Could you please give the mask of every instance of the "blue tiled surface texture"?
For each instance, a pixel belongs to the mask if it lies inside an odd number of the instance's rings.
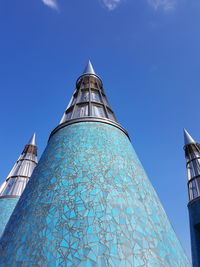
[[[119,129],[106,123],[94,122],[82,122],[66,126],[52,136],[31,179],[17,205],[1,240],[1,249],[0,266],[78,266],[132,266],[137,267],[141,266],[154,267],[164,266],[185,267],[190,265],[160,203],[158,198],[139,161],[127,136]]]
[[[198,199],[193,201],[188,205],[189,211],[190,225],[191,243],[192,259],[193,263],[193,267],[200,267],[200,199]]]
[[[14,209],[19,198],[0,198],[0,238],[2,234],[9,219]]]

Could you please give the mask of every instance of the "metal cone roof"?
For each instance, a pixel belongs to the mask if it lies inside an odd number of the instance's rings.
[[[186,129],[183,129],[184,133],[184,141],[185,145],[197,143],[195,141],[187,131]]]
[[[32,137],[30,139],[28,143],[28,144],[36,146],[36,134],[34,133]]]
[[[83,74],[96,74],[92,65],[91,61],[89,60],[84,70]]]

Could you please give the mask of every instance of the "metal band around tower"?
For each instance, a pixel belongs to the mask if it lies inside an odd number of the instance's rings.
[[[51,133],[49,137],[49,139],[58,131],[63,128],[67,126],[75,123],[88,122],[97,122],[109,124],[115,127],[116,127],[122,131],[129,139],[130,141],[130,138],[127,131],[119,124],[111,120],[105,118],[89,117],[83,117],[81,118],[73,119],[65,122],[57,126]]]

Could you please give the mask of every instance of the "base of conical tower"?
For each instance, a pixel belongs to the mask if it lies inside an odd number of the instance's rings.
[[[0,223],[0,238],[10,217],[19,199],[17,196],[16,198],[10,197],[12,198],[7,197],[4,197],[0,198],[0,218],[1,216]]]
[[[138,159],[127,136],[117,127],[102,122],[79,122],[64,127],[52,135],[39,163],[35,170],[31,179],[17,205],[1,240],[1,249],[0,266],[112,266],[162,266],[185,267],[190,265],[161,205],[159,200]]]
[[[193,267],[199,267],[200,265],[200,224],[200,198],[197,198],[189,203],[188,205],[190,224],[191,243],[191,247],[192,257]]]

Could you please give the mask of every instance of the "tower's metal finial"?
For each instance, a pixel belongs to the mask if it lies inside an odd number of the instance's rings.
[[[36,146],[36,134],[34,133],[32,137],[30,139],[28,143],[30,145]]]
[[[184,141],[185,145],[197,143],[195,141],[190,135],[185,128],[184,130],[183,128],[184,134]]]
[[[91,61],[89,60],[84,70],[83,74],[96,74],[92,65]]]

